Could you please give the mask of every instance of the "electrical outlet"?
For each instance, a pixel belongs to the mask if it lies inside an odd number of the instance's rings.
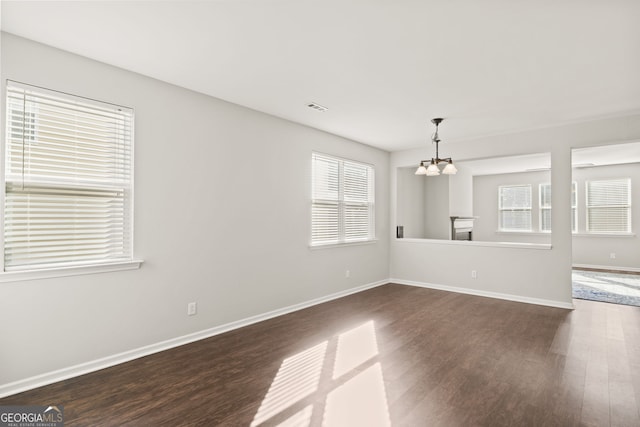
[[[615,259],[616,257],[616,253],[612,253],[614,252],[610,253],[610,259]]]
[[[350,278],[350,270],[346,270],[345,273],[345,278]]]
[[[188,303],[187,311],[187,315],[192,316],[197,314],[197,303],[195,302],[190,302],[192,303]]]
[[[471,273],[471,278],[476,279],[477,279],[477,272],[476,270],[472,270]]]

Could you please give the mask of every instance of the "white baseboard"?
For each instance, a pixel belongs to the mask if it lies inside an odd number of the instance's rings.
[[[636,267],[630,267],[608,266],[601,265],[579,264],[573,264],[572,267],[577,268],[584,268],[599,269],[619,271],[623,272],[626,271],[636,272],[640,272],[640,268]]]
[[[390,282],[400,284],[447,291],[452,292],[472,295],[499,299],[517,302],[547,306],[566,309],[574,309],[573,303],[529,297],[486,291],[443,285],[399,279],[389,279]]]
[[[207,329],[138,348],[84,363],[46,373],[9,383],[0,385],[0,398],[15,394],[106,368],[159,352],[217,335],[246,326],[336,299],[389,283],[387,279],[334,293],[329,295],[286,307]]]

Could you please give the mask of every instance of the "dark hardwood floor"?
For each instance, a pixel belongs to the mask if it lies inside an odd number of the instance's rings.
[[[522,426],[640,426],[640,308],[579,300],[572,311],[406,286],[389,284],[181,347],[0,400],[0,405],[64,404],[65,425],[70,426],[188,426],[311,425],[368,426]]]

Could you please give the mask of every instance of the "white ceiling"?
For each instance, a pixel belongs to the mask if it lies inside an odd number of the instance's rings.
[[[550,126],[640,111],[640,0],[547,0],[525,1],[503,0],[282,0],[128,1],[1,1],[2,30],[200,92],[391,151],[423,146],[432,132],[431,117],[446,117],[440,131],[444,142]],[[320,113],[305,106],[312,100],[330,109]]]

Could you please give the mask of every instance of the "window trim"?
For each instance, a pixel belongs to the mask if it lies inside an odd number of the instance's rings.
[[[543,228],[543,216],[544,218],[543,212],[547,210],[552,214],[552,203],[550,202],[548,207],[543,205],[542,200],[543,187],[547,187],[551,188],[551,183],[539,183],[538,188],[538,217],[539,215],[538,222],[538,229],[540,233],[549,234],[553,232],[551,228],[547,230]]]
[[[2,257],[0,257],[0,283],[7,282],[79,275],[125,270],[138,269],[144,261],[135,258],[134,249],[134,193],[135,189],[134,174],[134,168],[135,112],[134,108],[105,101],[98,100],[83,96],[7,79],[4,83],[3,101],[5,108],[4,120],[7,125],[0,146],[2,150],[4,163],[8,161],[6,153],[9,144],[8,137],[8,119],[9,109],[8,105],[9,87],[13,87],[24,90],[34,91],[45,96],[49,94],[62,98],[71,103],[77,100],[87,104],[129,111],[130,120],[129,153],[130,173],[129,172],[127,193],[125,197],[129,199],[129,212],[124,216],[130,236],[128,240],[127,249],[129,256],[120,258],[98,259],[83,261],[70,261],[57,264],[50,264],[46,263],[16,266],[8,270],[5,264],[5,214],[0,221],[0,247],[2,251]],[[0,179],[0,205],[3,212],[6,204],[7,178],[6,164]],[[37,123],[34,123],[34,132],[37,132]]]
[[[533,217],[532,219],[533,211],[533,201],[532,186],[530,183],[528,184],[498,185],[498,231],[503,233],[518,232],[533,232]],[[502,200],[501,193],[503,188],[508,188],[510,187],[526,187],[529,189],[530,197],[530,203],[528,208],[502,208]],[[520,229],[502,228],[502,211],[517,212],[529,212],[531,221],[530,224],[529,229]]]
[[[74,276],[101,273],[131,270],[139,269],[145,261],[138,259],[133,260],[105,263],[98,263],[83,265],[65,266],[27,270],[15,270],[4,272],[0,272],[0,283],[6,283],[22,281]]]
[[[373,238],[375,239],[350,242],[334,243],[330,243],[318,245],[309,245],[309,249],[313,251],[337,247],[344,247],[357,246],[368,245],[377,243],[379,239]]]
[[[629,235],[633,235],[633,228],[632,195],[632,181],[630,177],[623,178],[613,178],[589,180],[585,180],[585,234],[590,235],[606,235],[613,236],[618,235],[622,236]],[[591,207],[589,204],[589,185],[593,182],[602,182],[605,181],[628,181],[628,192],[627,194],[628,204],[618,207],[624,207],[628,209],[628,229],[624,231],[613,231],[609,230],[603,231],[594,231],[590,230],[589,211],[591,208],[604,207],[614,207],[612,206],[595,206]]]
[[[538,232],[544,234],[552,234],[552,229],[547,230],[543,230],[542,223],[543,225],[543,210],[552,210],[552,204],[548,207],[542,207],[542,186],[551,186],[551,182],[544,182],[538,184],[538,205],[539,215],[538,228]],[[573,235],[578,233],[578,202],[577,181],[572,181],[571,210],[572,210],[573,222],[574,228],[573,226],[571,231]],[[575,205],[573,202],[573,195],[575,195]]]
[[[375,197],[375,166],[369,163],[333,155],[316,151],[312,151],[311,162],[311,202],[309,244],[310,249],[318,249],[342,246],[350,246],[370,244],[377,242],[375,212],[376,208]],[[338,206],[338,241],[331,241],[324,243],[314,243],[313,238],[313,207],[316,202],[314,195],[315,177],[313,172],[316,156],[339,162],[339,169],[338,198],[335,202]],[[360,203],[346,202],[344,195],[344,167],[345,163],[350,163],[359,166],[367,167],[371,171],[370,184],[371,188],[368,194],[370,202],[364,203]],[[345,240],[345,206],[349,205],[366,205],[369,210],[369,215],[368,238],[355,240]],[[328,199],[316,199],[319,201],[323,200],[327,203]]]

